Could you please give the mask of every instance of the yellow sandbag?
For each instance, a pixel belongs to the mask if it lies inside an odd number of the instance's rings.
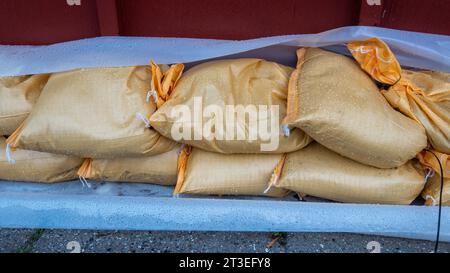
[[[9,77],[4,77],[0,78],[0,135],[10,135],[19,127],[29,114],[32,108],[39,96],[49,77],[49,74],[41,74],[41,75]]]
[[[148,118],[156,110],[156,105],[151,101],[147,102],[147,94],[150,89],[151,76],[149,67],[136,67],[85,69],[52,74],[39,99],[30,115],[21,126],[7,141],[11,146],[32,150],[62,154],[75,155],[80,157],[93,158],[137,157],[160,154],[171,150],[177,144],[165,138],[149,127]]]
[[[424,187],[425,181],[420,166],[411,161],[397,168],[389,169],[381,169],[365,165],[339,155],[324,147],[318,143],[314,142],[307,147],[299,151],[287,154],[280,177],[274,176],[271,182],[278,188],[282,188],[309,195],[340,202],[357,203],[392,204],[409,204],[419,196]]]
[[[425,150],[423,151],[417,155],[417,157],[423,166],[427,167],[433,170],[438,174],[440,174],[440,166],[442,166],[444,174],[444,178],[450,178],[450,155],[438,152],[439,151],[429,151]],[[439,163],[436,158],[436,156],[439,160]]]
[[[183,151],[180,156],[178,163],[178,179],[174,194],[222,195],[251,195],[260,196],[283,197],[287,194],[286,190],[273,188],[266,193],[264,193],[273,170],[283,155],[267,154],[237,154],[233,155],[214,153],[195,148],[191,148],[188,146]]]
[[[385,43],[378,39],[373,38],[365,41],[359,41],[348,44],[348,47],[363,69],[376,80],[380,82],[391,86],[387,91],[383,90],[382,93],[392,106],[404,114],[423,125],[427,133],[428,139],[433,147],[438,151],[445,153],[450,154],[450,74],[434,72],[417,72],[405,70],[402,71],[399,64],[394,55]]]
[[[439,205],[440,196],[441,182],[441,176],[435,173],[432,177],[429,178],[424,190],[422,193],[422,198],[425,199],[425,205],[430,206],[435,206]],[[450,206],[450,178],[444,178],[444,183],[442,193],[442,206]]]
[[[122,182],[128,182],[151,183],[163,185],[175,185],[177,180],[177,166],[178,154],[180,150],[180,145],[170,151],[162,154],[152,156],[133,158],[99,159],[86,159],[78,171],[78,175],[86,179],[101,181]]]
[[[286,111],[286,104],[288,80],[292,69],[275,63],[257,59],[237,59],[207,62],[194,67],[184,74],[175,85],[182,69],[181,67],[173,67],[172,79],[165,85],[174,87],[173,92],[167,87],[166,91],[158,92],[158,101],[164,102],[150,118],[151,125],[163,135],[174,140],[206,150],[221,153],[280,153],[294,151],[300,149],[309,143],[310,139],[300,129],[295,129],[290,132],[282,131],[280,122]],[[230,108],[233,114],[229,116],[235,120],[227,119],[227,112]],[[212,135],[205,134],[208,128],[213,128]],[[266,116],[258,110],[266,108]],[[276,108],[278,112],[271,112],[271,107]],[[261,134],[263,128],[268,135]],[[229,129],[231,125],[235,129]],[[181,131],[183,135],[177,135]],[[242,115],[237,114],[239,110]]]
[[[403,70],[401,81],[387,90],[383,90],[382,93],[392,106],[411,118],[423,125],[427,133],[428,139],[432,146],[438,151],[445,153],[450,154],[450,75],[444,76],[444,73],[424,72],[418,72]]]
[[[68,156],[18,149],[10,152],[11,158],[6,158],[6,145],[4,137],[0,137],[0,180],[35,182],[52,183],[73,180],[78,178],[77,171],[84,159]]]
[[[424,166],[432,170],[431,176],[430,176],[423,192],[422,193],[422,197],[426,200],[425,205],[438,205],[440,198],[441,178],[443,174],[443,182],[444,182],[442,194],[442,204],[446,206],[450,206],[450,156],[447,154],[440,153],[436,151],[422,151],[418,156],[418,158],[422,164]],[[441,165],[443,173],[442,175],[440,169]]]
[[[391,168],[401,166],[411,159],[427,145],[427,140],[424,129],[413,120],[394,110],[380,93],[378,88],[372,80],[359,66],[355,61],[344,56],[316,48],[303,48],[298,50],[298,65],[291,77],[289,85],[288,111],[284,123],[300,128],[318,142],[330,149],[353,160],[369,165],[381,168]]]

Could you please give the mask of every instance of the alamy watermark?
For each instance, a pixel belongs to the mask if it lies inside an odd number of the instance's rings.
[[[66,249],[70,251],[70,253],[80,253],[82,252],[81,245],[78,241],[71,241],[67,243],[66,248]]]
[[[381,5],[381,1],[383,0],[366,0],[366,1],[369,6],[373,6],[375,5],[379,6]]]
[[[257,141],[261,142],[260,147],[261,151],[273,151],[277,149],[279,145],[280,127],[280,114],[279,105],[210,105],[204,106],[202,97],[194,97],[193,104],[193,108],[186,105],[177,105],[172,108],[170,114],[170,118],[174,120],[171,130],[171,136],[175,141],[188,140],[224,140],[228,141],[241,140],[245,140],[250,142]]]
[[[367,243],[366,248],[370,253],[381,253],[381,244],[377,241],[371,241]]]
[[[67,5],[72,6],[81,6],[81,0],[66,0]]]

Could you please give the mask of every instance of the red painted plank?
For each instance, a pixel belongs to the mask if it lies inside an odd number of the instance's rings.
[[[144,0],[118,0],[121,22],[121,35],[134,36],[187,37],[234,39],[243,39],[286,34],[315,33],[339,27],[357,24],[360,4],[360,0],[276,0],[182,0],[154,0],[150,1]]]
[[[391,28],[430,33],[450,35],[450,0],[429,0],[425,1],[421,0],[383,0],[387,2],[387,10],[384,18],[383,18],[381,26]]]
[[[386,1],[384,0],[362,0],[361,2],[361,6],[359,19],[359,23],[360,25],[371,26],[380,26],[381,24],[384,11],[386,11],[385,6]]]
[[[100,33],[103,36],[115,36],[119,35],[119,26],[117,12],[116,0],[96,0],[97,6],[97,10]]]
[[[76,4],[78,0],[0,0],[0,44],[46,44],[97,36],[100,34],[97,18],[97,10],[95,1],[89,0],[80,0],[82,5],[69,5],[68,3]]]
[[[315,33],[348,25],[375,25],[391,28],[450,35],[450,0],[379,0],[383,6],[369,6],[368,1],[377,3],[377,0],[222,0],[35,0],[0,0],[0,44],[45,44],[105,35],[153,36],[170,37],[191,37],[233,39],[243,39],[286,34]]]

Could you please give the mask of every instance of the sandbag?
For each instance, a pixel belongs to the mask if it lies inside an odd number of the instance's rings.
[[[420,165],[416,162],[411,161],[399,167],[391,169],[381,169],[365,165],[339,155],[316,142],[299,151],[288,154],[285,160],[280,174],[273,177],[270,183],[278,188],[282,188],[308,195],[341,202],[354,203],[395,204],[409,204],[417,198],[424,187],[425,181]]]
[[[74,157],[19,149],[12,151],[10,161],[6,156],[6,147],[5,138],[0,137],[0,180],[20,181],[29,182],[40,182],[47,183],[67,181],[77,179],[77,171],[84,159]]]
[[[90,158],[136,157],[160,154],[171,150],[177,144],[165,138],[149,127],[148,118],[157,108],[153,101],[147,102],[147,93],[150,88],[150,66],[135,67],[82,69],[73,71],[52,74],[42,92],[40,98],[33,109],[30,115],[14,134],[9,137],[7,141],[11,146],[32,150]]]
[[[280,122],[286,111],[286,105],[288,81],[292,69],[275,63],[257,59],[236,59],[234,60],[222,60],[203,63],[192,68],[181,77],[175,86],[174,83],[179,77],[180,68],[173,67],[174,80],[168,82],[167,86],[174,86],[173,90],[167,91],[158,96],[159,108],[150,118],[151,125],[165,137],[209,151],[221,153],[280,153],[294,151],[302,148],[310,142],[310,138],[300,130],[295,128],[291,131],[287,128],[281,129]],[[227,119],[227,110],[230,114],[231,119]]]
[[[187,146],[182,152],[178,161],[178,179],[174,194],[220,195],[251,195],[260,196],[283,197],[287,194],[286,190],[274,188],[265,193],[267,185],[274,169],[283,155],[269,154],[237,154],[233,155],[216,153],[205,151]]]
[[[388,103],[372,80],[359,66],[356,62],[347,57],[317,48],[302,48],[297,51],[298,59],[298,67],[292,74],[289,85],[288,110],[284,123],[300,128],[315,140],[329,149],[349,158],[364,164],[381,168],[389,168],[398,167],[404,164],[427,146],[427,139],[423,127],[413,120],[394,110]]]
[[[381,92],[384,96],[393,107],[409,117],[415,120],[425,128],[429,141],[435,150],[443,153],[450,154],[450,74],[438,72],[402,70],[395,56],[386,44],[377,38],[371,38],[371,39],[349,43],[348,47],[363,69],[377,81],[390,86]]]
[[[78,172],[78,176],[91,180],[117,182],[128,182],[151,183],[162,185],[175,185],[177,180],[177,166],[178,154],[180,151],[180,145],[170,151],[162,154],[151,156],[132,158],[100,159],[86,159],[83,163]]]
[[[425,199],[425,205],[430,206],[435,206],[439,205],[441,185],[441,176],[435,173],[432,177],[429,178],[425,188],[422,193],[422,198]],[[444,182],[442,190],[442,206],[450,206],[450,178],[444,178],[443,182]]]
[[[436,150],[450,155],[450,74],[431,72],[419,72],[403,70],[401,83],[395,85],[387,90],[383,90],[382,93],[392,106],[411,118],[423,125],[427,133],[428,139],[431,145]]]
[[[49,74],[42,74],[40,75],[9,77],[4,77],[0,78],[0,135],[10,135],[16,130],[27,117],[38,98],[49,77]]]
[[[429,171],[428,176],[428,181],[423,192],[422,191],[422,196],[425,200],[425,205],[438,205],[440,198],[441,183],[443,182],[442,200],[442,205],[450,206],[450,156],[447,154],[441,153],[437,151],[427,150],[429,151],[423,151],[417,156],[420,161],[424,167],[428,168]],[[442,168],[442,174],[441,171],[441,166]]]

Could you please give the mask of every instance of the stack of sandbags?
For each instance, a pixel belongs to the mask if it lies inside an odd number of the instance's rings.
[[[176,172],[176,154],[179,148],[175,142],[165,138],[151,128],[148,122],[148,118],[156,109],[156,103],[147,100],[147,94],[152,85],[152,79],[150,67],[146,66],[136,67],[83,69],[52,74],[48,80],[30,114],[26,119],[8,139],[7,143],[11,149],[10,156],[12,160],[16,159],[17,153],[14,149],[23,149],[78,158],[87,158],[85,165],[90,162],[91,172],[87,172],[87,178],[100,179],[115,179],[136,182],[155,182],[165,184],[174,184]],[[153,164],[158,161],[171,165],[164,166],[159,172],[148,176],[148,171],[139,172],[146,168],[145,163]],[[131,171],[136,171],[136,173],[127,173]],[[114,169],[112,174],[110,168]]]
[[[281,121],[286,112],[288,83],[292,68],[259,59],[237,59],[207,62],[192,68],[182,76],[176,85],[162,84],[156,87],[157,94],[156,99],[159,109],[149,118],[153,128],[166,137],[188,145],[181,154],[178,163],[178,179],[175,194],[228,195],[261,195],[279,197],[286,195],[287,190],[275,189],[264,193],[272,173],[283,153],[299,150],[311,142],[310,138],[298,128],[281,130]],[[153,72],[159,68],[154,65]],[[154,75],[163,74],[156,71]]]
[[[401,71],[400,64],[386,65],[386,58],[392,55],[387,47],[378,49],[376,57],[364,55],[367,49],[352,43],[348,46],[361,65],[348,57],[316,48],[298,49],[298,63],[296,69],[260,59],[238,59],[207,62],[196,66],[183,74],[184,65],[134,67],[85,69],[52,74],[41,86],[40,97],[29,96],[34,108],[4,113],[27,113],[13,125],[3,125],[11,135],[4,145],[4,158],[0,168],[8,169],[0,179],[50,182],[69,180],[77,177],[102,181],[141,182],[176,185],[174,194],[284,196],[291,191],[341,202],[391,204],[409,204],[422,193],[428,203],[436,201],[436,183],[431,179],[423,193],[426,173],[434,179],[442,174],[432,176],[430,171],[425,172],[415,158],[436,173],[436,165],[424,151],[428,139],[435,149],[448,153],[448,77],[444,74]],[[374,80],[393,85],[385,91],[379,89]],[[43,163],[42,173],[36,172]],[[40,157],[51,159],[32,160]],[[385,62],[377,61],[381,56]]]
[[[423,172],[418,165],[411,160],[428,145],[424,128],[420,124],[392,108],[383,96],[374,82],[359,66],[355,61],[342,55],[315,48],[303,48],[298,51],[298,67],[292,74],[289,85],[288,110],[284,123],[301,129],[318,142],[302,150],[287,155],[282,170],[271,180],[271,185],[295,191],[300,193],[343,202],[397,204],[409,204],[419,195],[424,186]]]

